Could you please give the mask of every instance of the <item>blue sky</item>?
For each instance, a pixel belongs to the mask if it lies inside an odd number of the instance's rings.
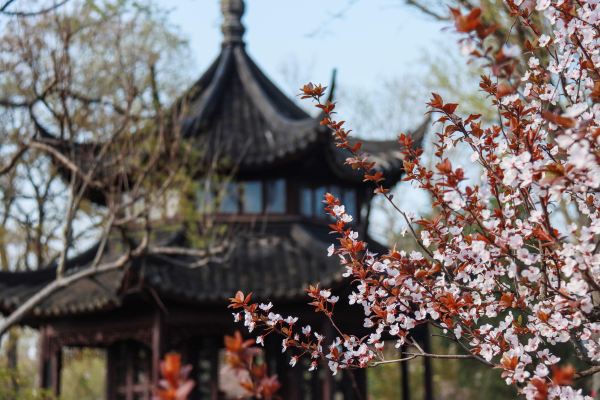
[[[266,73],[288,92],[295,89],[294,83],[308,79],[315,82],[329,83],[332,68],[338,67],[338,82],[342,85],[350,84],[365,87],[375,84],[384,77],[399,77],[418,68],[425,52],[441,48],[437,44],[448,34],[442,30],[444,26],[398,0],[246,0],[246,13],[243,21],[246,27],[247,50]],[[170,10],[172,23],[180,27],[183,34],[189,39],[194,63],[195,74],[200,75],[219,52],[221,36],[220,28],[221,16],[218,0],[159,0],[159,4]],[[289,70],[296,69],[296,73],[283,73],[285,67]]]

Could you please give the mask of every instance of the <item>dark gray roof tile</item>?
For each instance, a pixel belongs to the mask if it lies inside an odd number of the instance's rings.
[[[274,300],[301,298],[308,284],[320,282],[324,285],[329,286],[342,283],[342,269],[335,257],[327,257],[326,248],[334,238],[327,234],[327,227],[304,224],[293,224],[284,229],[279,227],[272,232],[260,233],[252,232],[240,233],[231,238],[229,248],[200,266],[195,266],[196,258],[159,254],[148,255],[122,269],[101,273],[78,281],[57,291],[40,303],[33,311],[33,315],[45,317],[86,313],[118,307],[130,290],[140,287],[150,288],[162,298],[199,304],[224,301],[238,290],[254,293],[256,298]],[[0,311],[7,313],[14,309],[55,277],[55,265],[38,271],[9,273],[5,272],[0,273]],[[67,274],[80,269],[92,260],[95,253],[90,250],[67,262]],[[171,239],[166,239],[166,243],[181,242],[181,235],[179,231]],[[127,279],[129,270],[138,278],[132,281]],[[109,252],[107,258],[115,257]]]

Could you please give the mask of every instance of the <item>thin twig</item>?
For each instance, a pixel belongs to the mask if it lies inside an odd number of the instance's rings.
[[[68,2],[70,0],[63,0],[53,5],[39,10],[33,11],[8,11],[7,9],[15,0],[8,0],[0,9],[0,13],[8,16],[25,17],[30,17],[48,13],[52,11],[57,9]]]

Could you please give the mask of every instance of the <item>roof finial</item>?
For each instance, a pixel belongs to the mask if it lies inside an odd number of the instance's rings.
[[[245,9],[244,0],[221,0],[221,10],[223,14],[222,33],[223,31],[223,45],[238,44],[243,43],[243,36],[245,29],[241,21]]]

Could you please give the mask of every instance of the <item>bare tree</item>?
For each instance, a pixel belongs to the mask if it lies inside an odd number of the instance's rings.
[[[152,6],[139,6],[132,2],[115,2],[99,6],[91,2],[72,2],[67,7],[57,7],[37,15],[17,16],[8,21],[0,42],[0,114],[4,123],[1,127],[0,164],[0,262],[4,270],[26,270],[55,265],[57,278],[1,322],[0,335],[24,317],[39,302],[59,288],[97,272],[123,267],[133,258],[149,251],[150,233],[158,223],[154,217],[157,209],[163,208],[178,183],[185,179],[190,150],[180,139],[177,130],[177,114],[162,105],[171,103],[186,77],[180,72],[186,70],[174,60],[186,60],[178,54],[186,46],[174,30],[164,23],[164,13]],[[68,259],[96,242],[96,255],[92,264],[76,273],[67,273]],[[128,247],[119,258],[107,260],[104,256],[105,245],[117,235]]]

